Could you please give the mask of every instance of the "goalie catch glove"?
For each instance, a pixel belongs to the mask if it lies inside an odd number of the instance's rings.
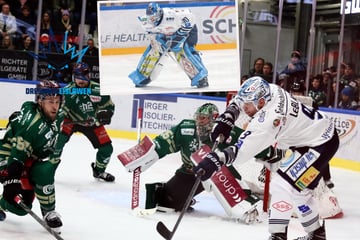
[[[221,135],[223,135],[223,139],[226,141],[229,137],[235,121],[238,117],[240,113],[240,109],[239,108],[235,103],[231,103],[227,108],[225,112],[218,117],[215,121],[210,137],[212,142],[215,142],[217,138]]]
[[[108,110],[101,110],[96,113],[96,119],[98,120],[100,124],[105,125],[109,124],[111,123],[111,119],[113,115],[113,112]]]

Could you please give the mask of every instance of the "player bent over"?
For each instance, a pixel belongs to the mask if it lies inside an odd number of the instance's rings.
[[[74,132],[81,132],[89,139],[93,146],[98,150],[96,156],[96,161],[91,164],[94,178],[103,180],[107,182],[112,182],[116,179],[112,174],[105,172],[105,170],[110,160],[113,150],[112,142],[104,126],[111,123],[111,119],[113,115],[115,107],[109,95],[100,95],[100,84],[90,80],[90,70],[88,64],[81,62],[74,65],[72,74],[73,82],[68,84],[63,90],[65,92],[74,92],[73,89],[82,88],[87,88],[92,92],[84,94],[64,94],[65,101],[62,107],[64,112],[64,123],[59,138],[59,142],[64,145],[67,143]]]
[[[55,172],[60,160],[53,155],[62,119],[59,113],[62,100],[62,96],[57,94],[59,86],[56,82],[52,81],[44,80],[37,85],[37,93],[35,98],[35,102],[24,102],[20,112],[11,116],[4,138],[1,140],[0,151],[0,180],[3,185],[3,192],[0,198],[0,220],[4,220],[6,216],[4,211],[8,211],[20,216],[28,214],[14,200],[16,196],[21,196],[24,203],[30,208],[35,197],[38,199],[43,217],[47,225],[55,231],[59,233],[62,222],[59,215],[55,210],[55,193],[54,178]]]
[[[139,18],[145,31],[149,34],[150,44],[145,51],[142,56],[135,71],[129,74],[129,77],[137,87],[141,87],[145,86],[156,79],[162,68],[161,60],[173,51],[177,62],[191,80],[191,86],[202,88],[208,86],[208,72],[202,61],[201,57],[195,48],[198,40],[198,32],[197,27],[194,21],[194,17],[189,9],[162,8],[156,3],[149,3],[146,12],[146,16],[140,17]]]
[[[194,172],[205,171],[202,180],[209,179],[215,172],[220,170],[219,166],[232,164],[235,160],[240,161],[245,161],[253,156],[261,149],[269,145],[276,145],[280,149],[292,149],[292,155],[287,159],[281,161],[277,169],[272,162],[263,162],[273,171],[277,172],[278,177],[273,178],[270,184],[271,201],[269,215],[269,225],[270,239],[277,240],[287,240],[287,228],[293,211],[295,210],[304,229],[308,235],[299,239],[318,240],[326,240],[325,226],[320,224],[318,208],[315,200],[311,192],[317,185],[322,176],[321,172],[337,151],[339,144],[339,139],[332,119],[322,112],[299,102],[283,89],[274,84],[270,84],[260,77],[252,77],[242,84],[238,93],[224,113],[220,115],[218,121],[211,134],[211,139],[216,139],[220,133],[227,138],[231,130],[231,125],[238,117],[241,111],[252,118],[245,131],[240,136],[237,143],[223,150],[209,153],[199,165],[194,168]]]
[[[213,103],[205,103],[197,109],[193,119],[185,119],[175,126],[157,136],[153,141],[153,148],[143,156],[131,162],[127,162],[125,166],[128,171],[132,171],[140,166],[143,172],[158,160],[171,153],[180,152],[181,156],[182,164],[176,171],[174,176],[165,183],[158,183],[146,184],[146,208],[152,208],[157,207],[158,210],[168,211],[172,209],[176,211],[181,211],[186,200],[196,180],[193,170],[194,164],[191,159],[191,155],[205,145],[212,147],[213,143],[210,140],[210,133],[213,126],[218,115],[218,109]],[[202,183],[196,191],[195,196],[205,190],[212,191],[229,216],[229,217],[249,223],[259,220],[259,212],[262,208],[262,202],[257,196],[253,195],[248,187],[239,174],[232,166],[224,167],[220,174],[209,180]],[[218,145],[219,149],[223,149],[230,144],[234,143],[237,138],[243,130],[234,126],[231,132],[232,140],[228,143],[222,143]],[[227,179],[228,188],[224,188],[223,184],[219,184],[219,177],[223,180]],[[234,196],[241,196],[241,199],[234,201]]]

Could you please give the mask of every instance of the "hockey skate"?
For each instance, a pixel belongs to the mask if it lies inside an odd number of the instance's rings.
[[[105,172],[101,172],[96,169],[96,166],[94,162],[92,164],[91,162],[91,167],[93,171],[93,176],[94,178],[103,180],[107,182],[114,182],[115,178],[112,174]]]
[[[61,226],[63,225],[61,220],[60,218],[60,214],[53,210],[48,212],[42,209],[42,213],[44,220],[49,227],[53,229],[53,230],[59,234],[61,233]]]
[[[199,81],[196,87],[198,88],[202,88],[207,87],[209,86],[208,79],[209,78],[205,77]]]
[[[314,231],[309,233],[307,236],[304,236],[296,238],[295,240],[326,240],[325,223],[324,221],[323,224],[323,225]]]
[[[6,218],[6,214],[5,213],[1,208],[0,206],[0,221],[4,221]]]
[[[135,83],[135,87],[143,87],[147,85],[151,82],[151,79],[150,78],[146,78],[146,79],[136,84]]]

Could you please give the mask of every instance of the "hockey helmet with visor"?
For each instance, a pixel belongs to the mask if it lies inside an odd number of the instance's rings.
[[[72,74],[73,72],[73,81],[75,81],[75,79],[78,79],[86,81],[90,81],[90,75],[89,77],[90,71],[90,69],[88,64],[84,62],[77,62],[73,67]]]
[[[257,108],[259,100],[264,98],[265,102],[267,102],[271,100],[270,86],[268,82],[261,77],[257,76],[248,79],[242,84],[238,93],[239,98],[240,100],[241,108],[243,109],[244,104],[249,103],[253,103],[256,108]]]

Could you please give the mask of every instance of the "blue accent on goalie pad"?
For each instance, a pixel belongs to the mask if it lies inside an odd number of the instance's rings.
[[[145,81],[148,79],[137,70],[139,69],[136,69],[136,70],[129,74],[128,76],[133,82],[136,86],[141,87],[146,85],[151,81]]]
[[[194,76],[191,80],[191,86],[198,86],[200,81],[201,80],[206,77],[208,76],[208,71],[204,65],[203,64],[201,59],[199,55],[196,51],[194,47],[189,47],[185,42],[184,47],[184,52],[186,57],[198,71],[198,74]]]

